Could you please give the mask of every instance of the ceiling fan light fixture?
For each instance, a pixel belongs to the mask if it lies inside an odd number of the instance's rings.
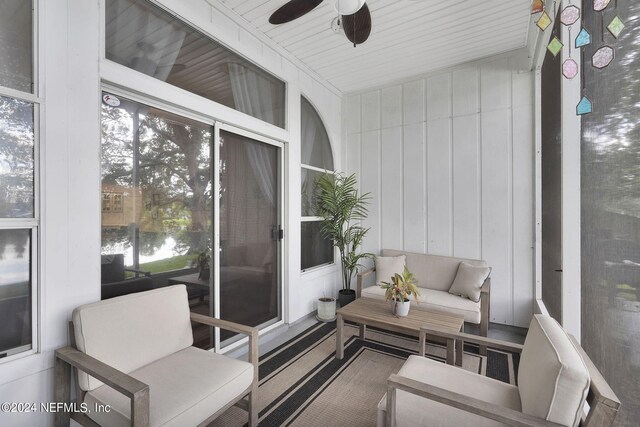
[[[360,10],[365,3],[365,0],[336,0],[334,4],[334,9],[341,15],[350,15],[355,14],[359,10]]]
[[[333,19],[331,23],[331,27],[334,33],[339,34],[341,34],[343,30],[342,31],[342,26],[341,17],[339,16]]]

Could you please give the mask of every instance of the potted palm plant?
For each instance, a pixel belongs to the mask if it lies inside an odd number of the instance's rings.
[[[385,291],[385,297],[387,301],[391,301],[393,314],[397,317],[403,317],[408,315],[410,304],[409,296],[413,296],[416,302],[419,303],[418,297],[420,294],[414,276],[405,266],[402,274],[397,273],[391,278],[391,282],[381,282],[381,286]]]
[[[368,193],[359,196],[355,174],[348,176],[341,174],[330,174],[326,173],[317,180],[316,204],[318,215],[322,217],[321,233],[327,238],[331,239],[334,245],[339,250],[342,273],[342,287],[338,297],[340,306],[344,306],[355,299],[355,290],[351,290],[351,280],[356,273],[362,259],[373,257],[371,253],[360,253],[359,249],[369,229],[361,226],[361,221],[366,218],[368,213],[367,206],[370,198]]]

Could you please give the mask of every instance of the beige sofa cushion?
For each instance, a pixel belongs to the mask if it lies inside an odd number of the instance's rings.
[[[376,256],[375,260],[376,276],[376,284],[379,286],[383,282],[390,282],[392,277],[396,274],[402,274],[406,263],[406,255],[400,255],[398,256],[388,257],[380,256]]]
[[[75,309],[72,314],[76,344],[79,350],[121,371],[128,373],[155,361],[192,345],[193,339],[186,288],[183,284],[114,298],[81,306]],[[103,383],[95,379],[80,371],[78,375],[80,386],[83,390],[94,390]]]
[[[485,280],[489,277],[492,268],[488,267],[475,266],[465,262],[460,262],[456,276],[449,290],[450,294],[461,296],[476,302],[480,302],[481,290]]]
[[[521,411],[520,400],[517,387],[480,375],[433,360],[413,355],[409,357],[398,373],[399,375],[454,392],[462,394],[517,411]],[[471,426],[476,427],[503,426],[503,424],[424,398],[403,391],[398,389],[396,397],[396,419],[398,427],[431,426]],[[383,427],[386,413],[386,394],[378,405],[378,427]]]
[[[249,363],[193,347],[189,347],[135,371],[130,375],[150,386],[150,415],[149,426],[194,426],[199,424],[232,400],[240,396],[251,385],[253,378],[253,366]],[[86,394],[85,401],[89,408],[94,408],[95,404],[108,405],[112,408],[111,412],[92,412],[88,414],[94,421],[104,426],[123,427],[130,426],[130,399],[104,385]]]
[[[414,275],[420,287],[448,292],[457,273],[459,263],[463,261],[475,266],[486,267],[486,261],[443,256],[431,255],[420,253],[414,253],[387,249],[383,249],[381,255],[384,256],[393,256],[406,255],[406,264],[408,268]]]
[[[577,426],[580,420],[580,416],[588,391],[590,383],[590,376],[582,358],[560,325],[550,316],[536,315],[532,320],[525,342],[521,357],[518,374],[518,384],[522,405],[522,412],[568,426]]]
[[[480,303],[464,298],[447,293],[449,292],[420,288],[419,305],[411,299],[411,309],[435,311],[447,314],[454,314],[464,317],[465,321],[474,324],[479,324],[481,319],[481,314]],[[364,297],[384,300],[384,289],[378,286],[370,286],[362,290],[361,296]]]

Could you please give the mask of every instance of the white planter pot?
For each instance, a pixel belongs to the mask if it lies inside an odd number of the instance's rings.
[[[390,302],[391,306],[392,314],[394,311],[394,305],[395,307],[395,314],[399,317],[404,317],[408,315],[410,306],[410,301],[401,302],[397,302],[393,300]]]
[[[336,298],[319,298],[317,302],[317,314],[316,318],[321,321],[328,322],[334,321],[336,317]]]

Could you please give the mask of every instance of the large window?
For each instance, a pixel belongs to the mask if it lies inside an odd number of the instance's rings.
[[[582,117],[581,170],[582,253],[581,308],[581,338],[583,347],[621,400],[621,409],[616,421],[616,426],[637,426],[640,418],[640,64],[638,58],[640,39],[640,3],[635,0],[619,0],[611,3],[603,13],[593,11],[591,2],[583,2],[583,26],[592,31],[592,44],[583,48],[584,94],[593,101],[593,112]],[[615,58],[605,69],[597,69],[591,66],[592,55],[605,44],[615,48]],[[607,25],[617,14],[626,27],[616,40],[602,24]]]
[[[281,320],[280,259],[279,253],[281,184],[280,174],[281,158],[280,146],[235,133],[231,126],[202,122],[104,91],[102,109],[102,175],[101,198],[102,224],[102,299],[178,284],[186,285],[191,311],[253,326],[265,327]],[[230,344],[238,337],[225,331],[215,335],[209,326],[194,326],[194,344],[203,348]],[[219,176],[219,190],[215,191],[214,173]],[[219,137],[216,148],[213,142],[217,133]],[[218,237],[213,233],[217,225]]]
[[[103,285],[116,281],[115,277],[107,274],[114,262],[119,263],[123,258],[126,278],[138,275],[148,275],[159,281],[158,275],[172,271],[196,268],[198,255],[210,248],[212,213],[211,149],[212,127],[190,119],[105,93],[102,108],[102,239]]]
[[[36,118],[39,102],[34,90],[33,31],[33,6],[30,0],[5,0],[0,3],[0,359],[32,349],[35,329],[35,295],[37,272],[35,255],[38,235],[38,223],[36,165]]]
[[[309,101],[301,97],[301,127],[302,131],[301,140],[302,163],[301,178],[302,215],[301,232],[301,269],[304,270],[332,263],[334,259],[334,252],[332,242],[321,234],[321,218],[317,216],[315,209],[316,180],[325,173],[333,173],[334,165],[330,142],[325,128],[318,114]]]
[[[282,128],[285,124],[285,84],[280,80],[149,2],[141,0],[106,0],[106,55],[108,59],[206,98]]]

